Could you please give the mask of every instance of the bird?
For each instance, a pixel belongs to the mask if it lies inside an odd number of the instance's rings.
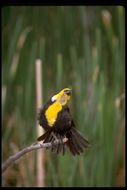
[[[51,97],[50,98],[45,105],[41,107],[38,113],[38,121],[40,126],[42,126],[45,131],[45,133],[41,135],[41,136],[36,139],[39,141],[43,141],[43,143],[51,143],[52,145],[50,148],[52,152],[57,153],[55,154],[60,154],[64,155],[67,148],[68,147],[73,156],[78,155],[82,152],[83,152],[85,148],[88,148],[90,144],[89,141],[84,138],[77,129],[76,127],[69,108],[67,104],[71,98],[72,92],[73,91],[69,88],[65,88],[60,91],[60,92],[56,94]],[[57,144],[58,145],[54,144],[54,140],[59,140],[61,143]],[[63,138],[64,139],[66,139],[64,144],[63,142]]]

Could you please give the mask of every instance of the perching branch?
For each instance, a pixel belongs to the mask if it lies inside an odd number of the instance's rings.
[[[31,145],[26,147],[20,151],[13,155],[8,158],[2,165],[2,173],[15,161],[27,153],[32,151],[35,150],[43,148],[48,148],[52,147],[52,143],[41,143],[43,144],[39,143],[35,143]],[[64,138],[63,141],[59,140],[55,140],[53,144],[54,145],[65,143],[67,140],[68,139]]]

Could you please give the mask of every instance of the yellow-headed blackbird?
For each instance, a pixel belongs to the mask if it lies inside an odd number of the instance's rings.
[[[87,148],[89,144],[89,142],[81,136],[77,130],[76,131],[75,125],[70,113],[69,108],[67,105],[67,103],[69,100],[71,96],[71,89],[67,88],[66,88],[62,90],[57,94],[50,98],[50,100],[46,103],[44,107],[40,109],[38,116],[39,123],[46,131],[46,132],[36,140],[41,141],[43,140],[43,143],[47,143],[51,142],[52,144],[51,151],[57,153],[63,153],[63,155],[64,155],[66,147],[69,147],[70,150],[73,155],[79,154],[83,152],[83,148]],[[61,140],[61,141],[65,138],[69,139],[65,143],[61,143],[57,145],[53,145],[53,142],[57,139]]]

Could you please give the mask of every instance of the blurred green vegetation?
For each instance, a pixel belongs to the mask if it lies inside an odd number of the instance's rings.
[[[82,186],[86,187],[113,186],[125,186],[124,174],[125,164],[124,165],[125,145],[125,83],[125,14],[124,7],[118,6],[45,6],[12,6],[2,7],[2,157],[3,161],[16,151],[36,141],[36,98],[35,75],[35,60],[38,58],[42,59],[43,65],[43,91],[44,103],[56,92],[65,87],[71,87],[73,91],[71,103],[71,111],[77,127],[81,132],[91,143],[91,147],[80,156],[74,157],[68,151],[64,157],[55,155],[45,151],[46,157],[46,163],[45,167],[46,173],[46,186],[50,187],[57,186],[61,187]],[[36,152],[32,152],[12,165],[5,173],[2,180],[3,186],[36,186]]]

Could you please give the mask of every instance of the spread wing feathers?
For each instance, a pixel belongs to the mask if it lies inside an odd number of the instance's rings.
[[[81,154],[79,153],[83,152],[83,149],[88,147],[89,146],[89,142],[81,136],[77,130],[73,127],[72,127],[68,133],[67,132],[66,136],[68,139],[68,141],[66,143],[69,148],[71,152],[74,156],[77,154]]]
[[[51,130],[48,130],[48,131],[44,133],[44,134],[37,138],[38,141],[42,141],[46,138],[49,137],[49,136],[51,132]]]
[[[45,149],[51,149],[51,151],[58,154],[62,153],[64,156],[66,148],[66,144],[65,143],[61,143],[56,145],[54,145],[54,141],[57,140],[63,141],[61,140],[63,140],[63,136],[62,136],[58,133],[52,130],[52,128],[49,130],[37,139],[38,141],[42,141],[43,139],[43,143],[50,143],[48,142],[52,143],[52,146],[48,148]]]
[[[71,153],[75,156],[77,154],[79,155],[82,151],[83,153],[83,149],[89,147],[90,144],[89,143],[86,139],[82,137],[78,131],[77,131],[75,127],[71,127],[71,128],[66,134],[67,139],[68,137],[68,141],[66,143],[62,143],[55,145],[54,146],[54,142],[56,139],[62,141],[64,137],[55,131],[54,132],[52,128],[45,133],[36,140],[41,141],[43,140],[43,143],[47,143],[51,142],[52,144],[52,146],[48,148],[45,149],[52,149],[50,150],[54,153],[61,154],[61,152],[64,156],[66,149],[67,145]]]

